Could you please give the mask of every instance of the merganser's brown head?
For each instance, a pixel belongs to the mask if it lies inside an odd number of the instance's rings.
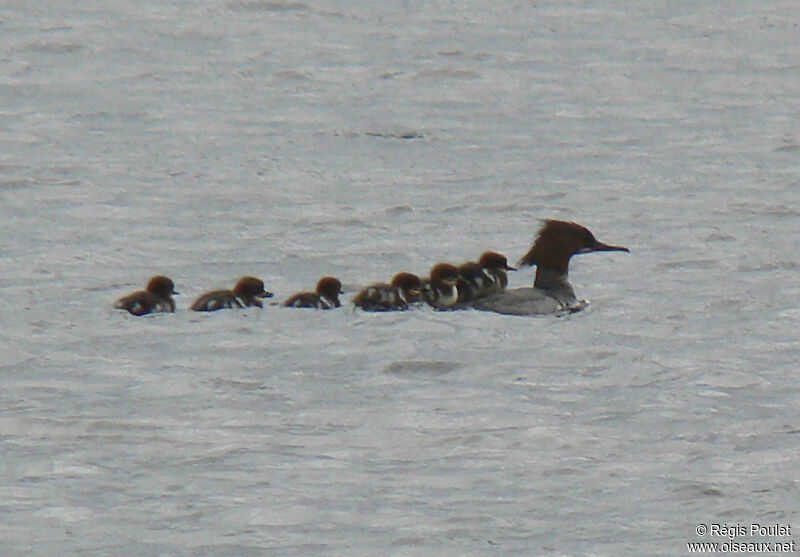
[[[263,281],[255,277],[249,276],[244,276],[236,284],[233,290],[234,294],[240,297],[245,298],[255,297],[260,298],[268,298],[273,296],[274,294],[265,290]]]
[[[399,291],[406,302],[413,302],[421,300],[422,283],[421,279],[416,275],[406,272],[402,272],[395,275],[390,285]]]
[[[439,263],[434,265],[430,272],[430,283],[436,284],[455,285],[459,277],[458,269],[454,265],[446,263]]]
[[[316,291],[320,296],[323,296],[333,301],[337,304],[339,303],[338,295],[343,293],[341,281],[333,277],[323,277],[317,282]]]
[[[551,220],[545,220],[531,249],[519,262],[520,266],[536,266],[551,269],[563,274],[567,273],[570,259],[574,255],[603,251],[615,251],[630,252],[628,248],[621,246],[608,245],[597,240],[588,229],[574,222]]]
[[[173,281],[167,277],[162,275],[152,276],[146,287],[146,291],[161,296],[167,297],[171,295],[178,295],[179,293],[175,291],[175,286]]]
[[[482,254],[478,262],[483,268],[509,270],[514,271],[518,269],[508,266],[507,258],[503,255],[497,252],[487,251]]]

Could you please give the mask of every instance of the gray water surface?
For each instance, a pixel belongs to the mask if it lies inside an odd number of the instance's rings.
[[[112,1],[100,2],[6,2],[0,9],[0,441],[0,555],[684,555],[689,541],[727,541],[694,533],[701,524],[796,524],[800,507],[799,328],[800,132],[800,6],[795,2],[452,2]],[[436,261],[463,262],[493,248],[515,260],[526,252],[542,217],[584,223],[602,241],[629,246],[631,254],[594,254],[573,259],[571,280],[590,308],[568,317],[519,318],[472,311],[363,314],[346,303],[359,287],[405,270],[424,275]],[[345,308],[328,313],[268,307],[203,315],[186,311],[194,298],[207,289],[229,287],[244,273],[260,276],[279,301],[331,274],[346,284]],[[112,309],[113,301],[161,272],[171,276],[181,293],[176,314],[136,318]],[[511,275],[512,288],[531,284],[531,270]]]

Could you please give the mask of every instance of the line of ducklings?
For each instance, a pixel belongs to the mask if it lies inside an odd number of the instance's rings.
[[[483,253],[477,262],[468,262],[458,266],[447,263],[438,263],[432,267],[428,278],[422,279],[412,273],[402,272],[395,275],[390,283],[376,283],[363,288],[353,299],[353,305],[365,311],[404,311],[417,304],[426,303],[437,309],[445,310],[469,307],[470,302],[504,291],[508,284],[507,271],[517,270],[508,265],[506,257],[499,253],[488,251]],[[224,309],[251,307],[263,307],[262,299],[274,297],[273,293],[266,290],[263,281],[255,277],[245,276],[238,281],[232,290],[222,289],[207,292],[198,297],[189,308],[194,311],[213,311]],[[176,307],[172,296],[177,294],[173,280],[159,274],[151,278],[144,290],[134,292],[117,300],[114,307],[138,316],[160,312],[174,312]],[[330,276],[319,279],[314,292],[302,292],[292,296],[279,305],[286,307],[299,308],[333,309],[341,306],[339,295],[343,293],[341,281]]]

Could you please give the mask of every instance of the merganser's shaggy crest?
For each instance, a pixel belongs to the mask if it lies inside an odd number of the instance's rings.
[[[431,269],[430,276],[424,288],[424,296],[427,303],[437,309],[453,309],[458,304],[459,298],[459,291],[457,285],[459,277],[457,268],[451,264],[443,263],[438,263]]]
[[[284,302],[283,307],[304,308],[331,309],[340,307],[339,294],[343,293],[341,282],[337,279],[333,277],[324,277],[317,282],[316,292],[304,292],[296,294]]]
[[[404,271],[394,276],[391,284],[379,283],[368,286],[361,290],[353,300],[354,305],[366,311],[400,311],[408,309],[409,304],[421,301],[422,281],[415,275]]]
[[[530,251],[520,261],[519,266],[537,266],[534,288],[522,288],[509,290],[478,301],[473,304],[476,309],[514,315],[531,315],[577,311],[584,307],[585,303],[578,300],[568,279],[568,268],[571,257],[580,254],[604,251],[613,251],[630,252],[626,247],[609,245],[598,241],[588,229],[573,222],[545,220]]]
[[[171,295],[177,295],[173,281],[166,276],[158,275],[151,278],[147,285],[145,290],[135,292],[121,298],[116,301],[114,307],[118,309],[123,309],[136,316],[140,316],[152,313],[165,312],[175,312],[175,303]]]
[[[259,307],[264,307],[259,298],[271,298],[273,294],[265,290],[263,281],[255,277],[249,276],[245,276],[238,281],[232,290],[217,290],[205,293],[196,300],[190,308],[195,311],[214,311],[226,308],[240,308],[252,306]]]

